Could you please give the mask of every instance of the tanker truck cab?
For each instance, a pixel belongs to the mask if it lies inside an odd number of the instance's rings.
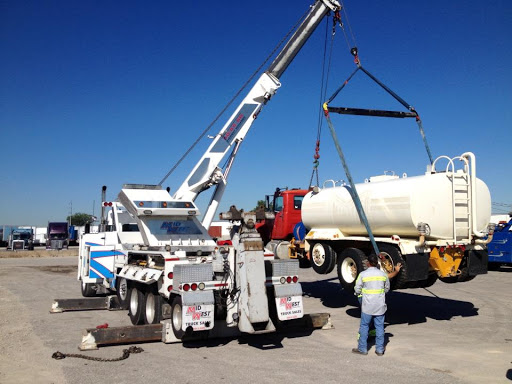
[[[491,210],[490,192],[484,182],[476,178],[476,159],[472,153],[468,152],[453,158],[442,156],[435,160],[424,175],[411,177],[388,174],[370,178],[364,183],[355,185],[381,256],[381,265],[389,273],[399,261],[404,267],[392,281],[393,289],[431,286],[438,279],[448,283],[467,281],[487,271],[487,260],[486,239]],[[312,266],[317,273],[326,274],[337,268],[338,276],[344,288],[352,290],[357,276],[365,267],[366,258],[374,249],[365,227],[360,220],[354,204],[349,185],[327,187],[316,188],[305,196],[302,206],[302,220],[309,231],[306,236]],[[457,168],[458,160],[463,165]],[[440,166],[443,162],[447,163],[446,167]]]

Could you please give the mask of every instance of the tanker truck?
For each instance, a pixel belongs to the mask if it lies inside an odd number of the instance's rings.
[[[424,175],[412,177],[387,174],[370,178],[355,186],[380,254],[381,267],[390,273],[398,262],[403,264],[401,271],[391,282],[392,289],[427,287],[435,283],[437,279],[447,283],[469,281],[479,274],[486,274],[488,257],[486,245],[492,238],[489,222],[491,213],[491,201],[489,189],[484,182],[476,177],[476,160],[473,153],[467,152],[454,158],[442,156],[429,165]],[[315,187],[304,197],[301,209],[302,222],[308,230],[305,237],[306,251],[314,270],[321,274],[330,273],[336,267],[341,286],[352,291],[358,274],[365,268],[367,256],[375,251],[369,234],[360,219],[352,198],[350,186],[325,183],[323,188]],[[445,162],[447,167],[438,170],[440,164]]]

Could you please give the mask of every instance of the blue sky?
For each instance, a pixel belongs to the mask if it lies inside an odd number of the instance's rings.
[[[2,172],[0,194],[0,224],[45,225],[48,220],[64,220],[71,212],[99,213],[101,185],[108,185],[107,199],[114,199],[123,183],[158,183],[314,1],[310,0],[290,1],[273,0],[208,2],[140,1],[49,1],[1,0],[0,5],[1,53],[0,121]],[[345,5],[364,66],[419,111],[433,155],[457,156],[469,150],[477,156],[477,175],[488,185],[494,203],[512,204],[512,171],[510,167],[510,148],[512,141],[512,2],[505,0],[451,2],[434,0],[429,2],[346,0]],[[249,210],[277,187],[307,187],[311,176],[318,122],[325,25],[321,25],[281,78],[282,86],[260,115],[245,140],[232,171],[221,211],[232,205]],[[391,170],[412,176],[422,174],[428,161],[415,121],[361,117],[333,116],[333,120],[355,182]],[[402,110],[400,106],[360,73],[331,105]],[[335,38],[327,95],[331,94],[355,68],[343,35],[339,29]],[[319,171],[320,179],[346,179],[327,129],[323,123]],[[205,138],[164,184],[175,192],[210,142]],[[230,115],[224,115],[209,134],[216,134]],[[207,191],[197,200],[203,211],[209,197]],[[495,213],[507,212],[508,207],[493,205]]]

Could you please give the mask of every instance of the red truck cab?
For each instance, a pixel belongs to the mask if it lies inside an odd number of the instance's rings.
[[[301,221],[301,214],[302,200],[309,190],[297,189],[286,189],[282,190],[277,188],[274,194],[266,196],[265,205],[265,210],[275,213],[275,219],[266,219],[256,224],[256,228],[262,237],[265,245],[272,240],[290,240],[293,236],[293,230],[295,225]]]

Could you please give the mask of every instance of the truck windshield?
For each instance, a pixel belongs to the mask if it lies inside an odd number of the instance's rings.
[[[273,207],[275,212],[280,212],[283,208],[283,197],[281,196],[279,196],[274,199],[274,207]]]
[[[202,234],[202,231],[192,219],[181,216],[171,216],[164,219],[152,219],[148,220],[147,224],[151,232],[156,235],[197,235]]]
[[[58,240],[67,239],[67,233],[50,233],[49,238],[51,239]]]

